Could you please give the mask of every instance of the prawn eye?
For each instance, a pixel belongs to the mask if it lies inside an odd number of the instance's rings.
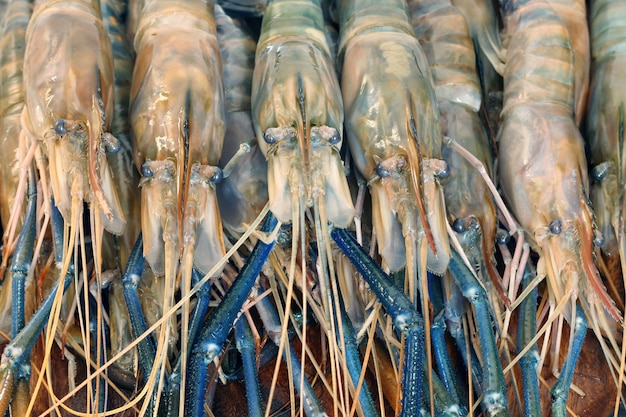
[[[268,144],[274,144],[276,141],[277,140],[275,136],[266,132],[263,137],[265,142]]]
[[[341,140],[341,138],[339,133],[336,129],[334,133],[328,140],[331,145],[337,145]]]
[[[603,245],[605,241],[604,237],[600,231],[598,230],[597,229],[594,233],[594,237],[593,242],[595,246],[599,247]]]
[[[595,166],[591,169],[591,176],[594,180],[599,181],[600,181],[605,178],[609,170],[609,165],[611,165],[607,162],[603,162]]]
[[[106,150],[110,153],[118,153],[121,149],[121,145],[119,141],[118,142],[110,143],[109,142],[106,146]]]
[[[506,244],[509,242],[510,238],[510,234],[506,231],[502,229],[499,229],[496,233],[496,243],[499,244]]]
[[[103,135],[103,141],[104,141],[107,152],[112,153],[118,153],[121,149],[121,142],[112,135],[110,133],[106,133],[104,134]]]
[[[150,178],[153,177],[154,173],[150,167],[150,163],[151,162],[147,161],[143,163],[141,167],[141,172],[142,176],[146,178]]]
[[[439,172],[436,176],[440,179],[444,179],[448,177],[450,174],[449,164],[445,164],[445,168]]]
[[[458,218],[453,222],[452,226],[453,230],[457,233],[464,233],[467,229],[465,222],[463,218]]]
[[[562,224],[560,220],[558,219],[554,219],[554,220],[550,222],[549,227],[550,232],[557,235],[561,233],[562,229]]]
[[[60,118],[55,122],[54,127],[54,131],[59,135],[65,135],[67,132],[66,120],[62,118]]]
[[[215,170],[213,174],[210,178],[210,180],[211,182],[216,184],[222,181],[223,177],[223,171],[219,167],[215,167]]]
[[[389,176],[390,176],[390,171],[381,164],[383,163],[379,163],[376,167],[376,174],[381,178],[385,178]]]

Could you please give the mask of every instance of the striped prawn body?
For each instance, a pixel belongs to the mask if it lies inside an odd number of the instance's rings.
[[[169,272],[176,268],[180,247],[194,247],[204,255],[193,259],[193,263],[201,272],[208,272],[224,254],[221,224],[213,182],[221,175],[216,168],[222,150],[225,126],[224,96],[219,47],[217,43],[212,2],[152,0],[144,3],[134,40],[136,59],[131,90],[131,124],[135,162],[142,174],[142,226],[145,256],[152,269],[159,275],[165,271],[165,262],[170,264]]]
[[[443,274],[447,268],[449,257],[448,238],[445,225],[446,221],[438,176],[446,171],[445,164],[441,159],[441,136],[436,98],[428,63],[410,24],[405,1],[392,1],[383,3],[364,1],[344,1],[341,6],[339,58],[342,66],[342,91],[346,113],[346,126],[347,136],[356,166],[365,179],[370,180],[370,192],[372,196],[374,229],[376,233],[378,248],[387,268],[396,271],[407,265],[407,275],[415,278],[418,263],[434,273]],[[417,252],[416,241],[428,243],[427,261]]]
[[[125,219],[115,190],[113,177],[104,150],[116,150],[119,145],[117,140],[109,133],[113,110],[113,62],[111,45],[101,18],[98,1],[78,1],[52,0],[37,2],[26,35],[26,47],[24,61],[24,80],[25,102],[22,126],[28,137],[42,144],[48,160],[48,169],[40,167],[40,172],[48,171],[50,185],[56,204],[67,222],[76,225],[82,211],[82,200],[98,205],[102,213],[101,220],[104,227],[113,234],[121,234],[125,227]]]

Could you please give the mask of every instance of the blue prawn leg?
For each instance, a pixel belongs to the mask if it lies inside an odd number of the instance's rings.
[[[189,326],[189,334],[188,338],[189,342],[187,346],[188,350],[188,354],[191,353],[191,349],[197,338],[204,322],[204,319],[208,311],[210,300],[210,291],[211,287],[210,280],[197,291],[197,302],[192,315]],[[168,380],[167,401],[167,416],[177,416],[179,413],[180,399],[180,387],[182,375],[181,369],[182,365],[181,355],[179,356],[170,375]],[[202,277],[198,270],[194,268],[192,270],[192,285],[195,286],[200,281]]]
[[[343,300],[340,296],[340,305],[344,339],[345,352],[347,365],[349,373],[355,388],[357,387],[362,370],[362,366],[359,355],[356,336],[354,328],[347,313]],[[365,381],[363,381],[358,397],[360,405],[363,411],[364,416],[374,416],[378,415],[375,408],[375,404]]]
[[[424,339],[424,326],[423,319],[415,309],[407,296],[393,284],[391,280],[356,241],[346,229],[332,228],[331,237],[350,260],[369,285],[387,312],[392,318],[396,328],[405,334],[406,340],[402,380],[403,391],[401,416],[414,416],[419,413],[423,403],[421,362],[423,357]]]
[[[30,320],[12,340],[6,347],[0,360],[0,415],[4,415],[11,399],[16,377],[23,379],[28,376],[24,366],[28,364],[31,351],[37,338],[47,323],[59,288],[59,283],[56,283]],[[61,215],[53,202],[51,208],[52,213],[51,217],[52,221],[53,239],[55,246],[56,260],[58,265],[62,262],[63,223]],[[68,288],[74,275],[74,265],[72,260],[62,283],[64,291]],[[23,383],[19,383],[18,388],[23,389]]]
[[[246,387],[246,394],[249,412],[249,417],[259,417],[263,416],[263,411],[257,366],[255,352],[256,348],[250,327],[245,318],[242,318],[235,323],[236,345],[242,357]]]
[[[207,365],[222,352],[224,342],[243,304],[275,243],[275,239],[268,243],[257,242],[246,264],[201,332],[199,338],[193,345],[190,363],[189,387],[187,391],[185,401],[185,409],[193,416],[203,416],[204,393],[207,380]],[[277,219],[269,212],[262,229],[263,233],[268,233],[275,229],[278,224]]]
[[[552,415],[555,417],[564,417],[568,416],[566,408],[566,404],[575,369],[576,363],[580,354],[587,330],[588,325],[583,312],[579,305],[577,305],[575,319],[573,324],[574,328],[573,338],[571,341],[569,350],[559,377],[556,382],[551,391],[552,401]]]
[[[147,328],[146,322],[141,307],[137,291],[137,286],[143,272],[145,261],[143,254],[143,243],[142,234],[140,233],[132,250],[122,279],[124,297],[127,305],[133,336],[138,338],[146,332]],[[146,383],[154,362],[156,354],[156,347],[150,334],[138,343],[137,347],[139,364],[139,368],[141,372],[144,384]]]
[[[524,412],[526,417],[531,417],[540,415],[541,411],[539,392],[539,382],[537,372],[537,368],[539,360],[539,351],[535,342],[533,346],[521,359],[520,363],[522,371],[522,378],[524,397]],[[532,339],[536,333],[537,288],[535,286],[528,295],[521,305],[518,335],[518,350],[522,351]],[[522,282],[525,289],[532,280],[533,276],[527,267]]]
[[[443,311],[436,316],[431,328],[431,335],[435,359],[441,380],[449,394],[456,403],[461,403],[459,394],[458,381],[453,371],[445,341],[444,334],[446,327]]]
[[[464,295],[473,306],[476,318],[480,340],[484,365],[483,384],[483,404],[488,415],[493,416],[508,415],[506,393],[506,387],[503,370],[498,355],[486,293],[465,265],[457,252],[451,247],[452,254],[449,266],[450,271]]]
[[[472,345],[466,346],[466,336],[463,329],[462,318],[463,301],[458,289],[455,285],[450,288],[455,294],[447,300],[444,312],[447,327],[450,334],[453,338],[458,349],[465,366],[470,368],[471,376],[474,390],[479,393],[482,393],[482,386],[483,376],[478,359]]]
[[[196,296],[197,300],[189,326],[189,342],[191,347],[197,338],[201,330],[204,319],[209,309],[211,286],[211,282],[209,281],[197,291]],[[195,287],[202,277],[200,273],[194,268],[192,271],[192,285]]]
[[[13,339],[24,326],[25,322],[25,284],[29,269],[33,258],[36,227],[36,195],[37,195],[35,174],[32,165],[29,170],[28,201],[26,216],[22,230],[21,229],[11,267],[12,279],[12,307],[11,330],[11,336]]]

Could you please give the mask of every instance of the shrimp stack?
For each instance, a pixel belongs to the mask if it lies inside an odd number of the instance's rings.
[[[336,4],[319,0],[221,0],[172,0],[38,0],[32,14],[26,0],[10,0],[0,51],[0,218],[4,232],[0,313],[0,331],[11,314],[11,337],[0,361],[0,412],[11,406],[13,414],[136,415],[199,415],[208,407],[214,415],[260,415],[291,408],[293,415],[472,414],[480,407],[484,415],[537,415],[552,399],[534,394],[544,361],[557,376],[561,352],[571,352],[554,387],[555,416],[564,411],[577,351],[582,348],[575,385],[588,373],[604,379],[612,371],[617,387],[625,382],[623,344],[616,340],[625,306],[617,284],[609,297],[596,267],[611,280],[624,274],[623,209],[623,101],[619,83],[624,35],[610,18],[626,10],[621,1],[591,1],[592,83],[588,95],[589,55],[583,1],[501,0],[504,34],[498,34],[498,12],[489,0],[342,0]],[[67,361],[68,390],[52,387],[59,344]],[[607,398],[588,390],[585,400],[566,402],[578,413]],[[34,388],[29,395],[31,350],[43,356]],[[583,138],[577,128],[583,119],[593,168],[590,182]],[[598,339],[584,341],[584,315]],[[501,117],[494,119],[493,100],[504,96]],[[239,401],[237,384],[223,382],[245,379],[246,393]],[[35,342],[47,323],[43,353]],[[573,329],[568,343],[561,335],[567,321]],[[521,322],[516,347],[511,324]],[[512,372],[522,363],[523,382]],[[30,316],[28,303],[40,304],[34,315]],[[23,288],[41,288],[39,298]],[[515,232],[516,250],[506,240]],[[487,134],[499,125],[497,140]]]

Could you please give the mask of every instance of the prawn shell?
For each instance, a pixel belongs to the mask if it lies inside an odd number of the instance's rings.
[[[183,146],[183,122],[188,118],[189,147],[186,164],[217,165],[222,150],[225,128],[224,94],[222,82],[222,72],[219,47],[215,35],[215,24],[206,16],[195,16],[186,22],[187,13],[167,13],[168,8],[154,16],[155,22],[149,22],[140,27],[135,39],[136,59],[131,90],[131,116],[136,165],[139,169],[146,160],[161,160],[172,158],[179,167],[184,163],[178,159]],[[150,14],[149,7],[143,13]]]
[[[580,126],[585,113],[589,88],[590,64],[591,59],[590,46],[590,38],[587,20],[586,4],[584,0],[548,0],[555,12],[560,18],[567,29],[573,53],[574,61],[574,104],[576,124]]]
[[[179,236],[187,220],[197,222],[195,246],[203,255],[194,258],[194,265],[202,272],[207,272],[214,266],[209,264],[225,254],[221,224],[214,186],[208,183],[208,178],[192,181],[194,166],[216,166],[222,151],[225,129],[224,95],[220,54],[213,14],[213,2],[195,1],[182,2],[165,0],[145,2],[134,41],[137,54],[131,89],[131,129],[135,162],[140,170],[146,160],[171,165],[167,174],[159,174],[159,180],[148,178],[143,182],[142,201],[142,228],[144,236],[144,253],[154,272],[159,275],[164,272],[163,254],[166,240],[178,247],[179,237],[185,247],[195,237]],[[187,215],[187,207],[182,207],[183,196],[187,206],[193,201],[196,205],[193,214]],[[186,219],[180,218],[184,210]]]
[[[449,167],[450,175],[443,183],[448,220],[452,222],[458,218],[476,218],[480,227],[481,240],[480,247],[481,256],[489,269],[489,262],[494,266],[493,256],[495,252],[495,237],[497,225],[496,208],[491,194],[485,182],[476,169],[459,153],[444,145],[442,151],[443,157]],[[440,102],[439,107],[442,123],[442,132],[447,136],[452,138],[482,162],[488,175],[493,177],[492,159],[488,143],[487,134],[478,114],[467,106],[455,103],[446,103]],[[469,251],[474,251],[476,243],[470,240],[463,246]]]
[[[624,101],[621,97],[626,97],[619,86],[623,79],[623,73],[621,69],[626,63],[626,54],[614,54],[597,63],[594,67],[594,74],[602,74],[602,76],[594,76],[592,83],[585,129],[586,135],[590,150],[590,162],[592,166],[608,162],[607,172],[601,180],[593,183],[591,190],[591,199],[596,212],[596,221],[604,239],[602,250],[608,255],[618,254],[618,243],[615,228],[618,224],[618,216],[621,209],[615,196],[619,194],[619,180],[620,174],[618,170],[620,158],[619,127],[619,113]]]
[[[220,45],[226,98],[226,129],[224,145],[219,165],[223,168],[238,151],[241,145],[255,138],[255,134],[250,113],[252,82],[256,49],[256,43],[247,32],[245,27],[241,22],[226,15],[219,5],[215,5],[215,13],[218,41]],[[267,162],[258,146],[252,146],[250,150],[238,160],[228,176],[223,179],[216,187],[217,195],[224,226],[237,234],[243,233],[247,225],[253,222],[268,201]]]
[[[564,105],[574,111],[574,80],[573,55],[567,31],[559,18],[545,1],[536,1],[528,4],[506,18],[507,35],[506,46],[508,51],[517,51],[508,53],[504,77],[504,103],[501,117],[504,118],[509,109],[517,104],[550,103]]]
[[[25,102],[22,127],[32,140],[44,140],[51,163],[50,168],[51,184],[57,205],[67,222],[70,218],[71,206],[71,184],[78,180],[77,186],[81,188],[81,198],[88,202],[104,200],[105,210],[101,215],[104,228],[115,235],[123,233],[126,221],[112,182],[113,176],[103,151],[100,137],[108,131],[113,110],[113,66],[111,45],[100,17],[100,10],[93,4],[57,1],[41,3],[35,10],[26,33],[26,46],[24,62],[24,80]],[[83,131],[69,133],[59,140],[54,132],[54,126],[59,118],[83,123]],[[94,184],[91,169],[87,164],[95,164],[97,180],[103,184]],[[91,161],[91,152],[95,153],[96,160]]]
[[[343,136],[343,104],[339,85],[326,40],[321,10],[318,3],[299,1],[301,14],[291,19],[280,19],[281,13],[292,13],[282,9],[296,7],[293,2],[274,2],[267,9],[264,18],[261,38],[258,42],[252,92],[252,114],[257,140],[262,151],[268,160],[268,181],[270,208],[281,222],[290,222],[292,215],[292,190],[289,181],[295,181],[305,187],[299,192],[310,199],[310,188],[323,192],[329,220],[338,227],[347,227],[353,219],[354,210],[339,153]],[[285,139],[271,145],[265,142],[264,135],[268,128],[292,129],[301,133],[287,134]],[[313,132],[315,128],[336,128],[340,139],[331,145]],[[302,155],[301,149],[308,149],[308,155]],[[301,108],[300,98],[303,98],[304,108]]]
[[[432,1],[414,1],[409,3],[412,14],[412,24],[426,56],[431,64],[430,68],[435,86],[435,92],[438,100],[465,104],[476,112],[480,109],[482,92],[476,70],[476,59],[473,42],[468,36],[469,30],[467,23],[463,15],[451,4],[437,0]]]
[[[99,10],[79,2],[67,2],[61,6],[64,0],[56,0],[42,4],[35,9],[26,33],[26,45],[24,68],[24,88],[27,107],[33,132],[48,132],[59,118],[85,121],[90,120],[94,92],[100,88],[104,109],[104,127],[107,132],[113,111],[113,66],[111,45],[101,20]],[[69,56],[62,52],[71,51]]]
[[[400,266],[406,264],[405,251],[397,251],[399,235],[395,232],[399,226],[397,222],[394,201],[396,192],[416,194],[413,184],[421,179],[412,181],[410,176],[422,171],[421,163],[425,159],[436,160],[441,158],[441,137],[438,112],[428,64],[417,39],[403,31],[393,29],[389,32],[366,32],[344,45],[343,53],[344,65],[342,83],[342,90],[346,112],[346,125],[347,137],[355,164],[363,176],[369,179],[375,177],[377,164],[399,155],[403,156],[408,164],[403,170],[403,177],[398,184],[389,184],[386,192],[371,186],[371,192],[381,208],[375,211],[374,218],[381,222],[374,225],[379,241],[379,250],[389,256],[385,261],[390,265]],[[435,242],[436,254],[429,247],[427,265],[431,272],[441,274],[445,272],[449,259],[448,239],[443,212],[443,203],[438,184],[431,180],[425,182],[424,196],[426,215]],[[376,79],[385,80],[382,85],[376,83]],[[409,231],[423,233],[421,229]]]
[[[0,195],[7,200],[0,205],[0,218],[3,230],[7,230],[7,224],[10,217],[10,211],[15,199],[20,175],[19,165],[25,156],[27,143],[23,140],[21,124],[21,115],[24,105],[23,81],[22,76],[26,30],[32,11],[32,5],[25,1],[21,2],[14,2],[7,8],[6,16],[11,17],[4,26],[0,43],[0,112],[0,149],[2,149],[2,163],[0,163]],[[21,228],[19,219],[17,229]]]

